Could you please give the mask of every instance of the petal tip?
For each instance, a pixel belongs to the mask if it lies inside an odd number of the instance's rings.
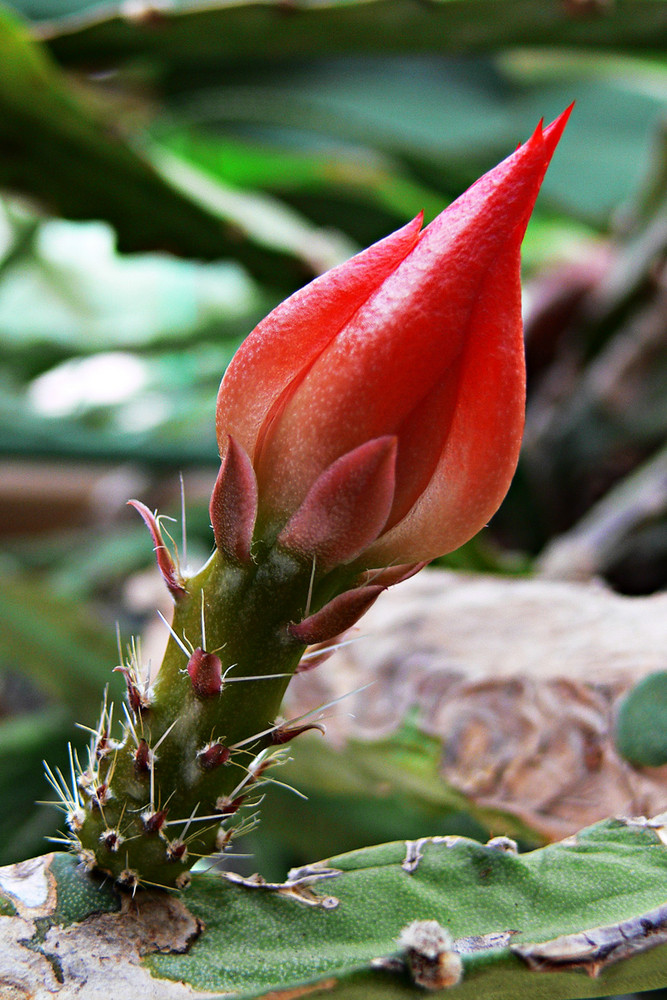
[[[575,105],[574,100],[561,114],[542,131],[543,138],[545,142],[549,159],[553,154],[557,145],[561,138]]]

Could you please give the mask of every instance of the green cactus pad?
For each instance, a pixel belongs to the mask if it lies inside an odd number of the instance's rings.
[[[634,764],[642,766],[659,767],[667,762],[667,671],[660,671],[647,676],[630,691],[620,705],[616,727],[615,738],[616,747],[620,755]]]
[[[405,930],[415,921],[435,922],[454,939],[443,955],[462,976],[452,995],[463,1000],[564,1000],[659,988],[667,984],[667,832],[661,818],[654,820],[607,820],[563,841],[520,856],[503,838],[484,845],[460,836],[401,841],[348,853],[293,872],[285,883],[268,885],[252,879],[197,873],[185,897],[139,889],[134,898],[126,894],[120,913],[109,885],[100,888],[68,855],[35,860],[31,877],[53,886],[50,905],[38,900],[40,927],[33,944],[40,954],[45,933],[53,951],[58,925],[70,936],[73,921],[79,920],[79,932],[94,934],[98,925],[105,933],[91,942],[91,955],[127,932],[126,922],[139,928],[144,907],[150,907],[152,936],[135,960],[136,974],[144,977],[144,986],[184,983],[209,996],[251,998],[311,995],[349,1000],[404,1000],[426,995],[412,980],[419,967],[406,943],[410,936]],[[0,873],[6,899],[17,904],[22,916],[0,918],[0,934],[14,920],[31,918],[27,892],[14,888],[5,868]],[[22,948],[12,955],[19,971]],[[81,881],[89,880],[91,891],[81,891]]]

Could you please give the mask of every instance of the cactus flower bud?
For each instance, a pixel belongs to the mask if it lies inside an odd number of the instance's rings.
[[[474,535],[497,509],[508,488],[517,463],[523,425],[525,386],[519,274],[521,242],[546,169],[569,116],[569,109],[546,129],[539,125],[531,138],[454,202],[422,232],[420,218],[295,293],[256,327],[236,354],[222,382],[218,399],[217,428],[223,461],[227,461],[230,437],[247,456],[257,478],[258,514],[254,534],[305,552],[310,539],[314,555],[321,554],[328,565],[353,561],[360,568],[429,560],[456,548]]]
[[[282,746],[320,722],[305,717],[277,722],[288,678],[323,661],[385,589],[416,573],[425,562],[462,544],[484,525],[502,500],[516,465],[523,424],[524,374],[519,275],[520,244],[543,177],[568,117],[567,111],[479,181],[422,231],[420,218],[295,293],[260,323],[237,352],[220,387],[217,415],[221,462],[209,509],[217,548],[197,573],[186,572],[159,517],[139,501],[131,501],[150,531],[159,568],[174,603],[169,640],[157,674],[149,668],[133,640],[117,668],[126,679],[128,703],[121,741],[111,738],[112,709],[104,701],[85,772],[71,753],[71,788],[59,772],[46,771],[65,813],[69,835],[84,864],[113,876],[120,887],[135,891],[141,883],[184,889],[192,860],[222,851],[252,826],[268,770],[286,760]]]

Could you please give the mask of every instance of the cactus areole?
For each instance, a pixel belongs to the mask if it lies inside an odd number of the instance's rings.
[[[71,785],[59,774],[50,776],[60,792],[73,846],[87,864],[132,889],[143,883],[183,888],[194,861],[220,852],[254,823],[264,784],[285,755],[289,740],[318,722],[279,719],[280,703],[291,674],[319,662],[387,587],[407,577],[428,561],[461,545],[483,527],[504,498],[516,465],[523,427],[524,369],[519,274],[521,241],[544,175],[567,120],[569,109],[477,182],[423,231],[420,218],[299,290],[262,321],[239,349],[222,381],[216,410],[221,463],[210,506],[216,548],[206,565],[192,576],[180,568],[175,548],[166,544],[159,519],[140,502],[132,501],[151,531],[159,567],[175,604],[169,642],[156,679],[150,680],[137,643],[120,666],[128,687],[122,727],[115,734],[111,708],[105,703],[85,767],[73,760]]]

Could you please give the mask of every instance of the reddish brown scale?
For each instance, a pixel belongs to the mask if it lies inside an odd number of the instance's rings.
[[[379,535],[391,511],[395,490],[397,438],[391,434],[366,442],[344,454],[326,468],[311,486],[306,497],[278,536],[278,544],[311,560],[315,557],[319,571],[327,571],[338,565],[348,563],[361,554]]]
[[[119,888],[130,891],[134,893],[141,883],[140,875],[136,870],[130,869],[124,869],[117,878],[117,884]]]
[[[150,769],[150,749],[146,740],[142,738],[139,742],[138,746],[134,754],[134,765],[136,773],[148,773]]]
[[[387,588],[394,586],[409,579],[423,569],[428,564],[422,560],[421,562],[396,565],[389,566],[381,570],[366,570],[359,576],[355,582],[355,586],[359,587],[374,584],[379,584]]]
[[[330,651],[324,652],[318,656],[305,659],[305,658],[300,661],[295,670],[295,674],[299,674],[311,671],[318,667],[333,655],[334,649]]]
[[[222,687],[222,664],[220,658],[213,653],[208,653],[199,647],[194,650],[187,664],[187,671],[192,683],[195,693],[202,698],[208,698],[220,694]]]
[[[139,714],[148,708],[148,703],[136,683],[130,670],[124,666],[118,666],[114,668],[114,672],[121,672],[124,676],[126,681],[128,702],[134,714]]]
[[[241,807],[246,797],[245,795],[241,795],[233,800],[229,800],[224,797],[219,798],[216,803],[216,809],[222,814],[220,815],[229,816],[235,814]]]
[[[107,802],[109,798],[109,792],[107,783],[102,783],[94,788],[91,794],[91,803],[93,806],[101,809]]]
[[[132,711],[136,714],[140,713],[143,707],[142,700],[139,690],[133,685],[128,682],[128,700]]]
[[[220,743],[215,743],[208,746],[197,754],[197,759],[200,766],[205,770],[212,770],[225,763],[230,759],[231,751]]]
[[[187,855],[187,845],[182,840],[177,840],[172,842],[168,843],[166,850],[167,859],[170,861],[183,861]]]
[[[236,831],[234,827],[226,830],[221,827],[216,838],[216,850],[220,852],[224,851],[231,842]]]
[[[325,727],[320,723],[313,723],[291,728],[286,724],[274,730],[271,735],[271,742],[275,745],[281,745],[286,743],[305,732],[311,730],[317,730],[323,734],[325,733]]]
[[[101,842],[108,851],[113,852],[117,851],[122,840],[123,839],[116,830],[108,830],[103,833],[100,838]]]
[[[341,633],[351,628],[372,605],[386,588],[380,585],[368,585],[339,594],[318,611],[299,622],[293,622],[288,625],[288,632],[295,639],[307,645],[314,645],[333,640]]]
[[[110,750],[108,732],[104,732],[99,738],[96,743],[94,752],[97,760],[100,760],[108,754]]]
[[[257,781],[265,771],[269,769],[274,763],[271,758],[267,758],[266,760],[262,761],[255,767],[251,766],[250,770],[252,771],[253,779],[253,783]]]
[[[222,454],[222,465],[211,497],[210,514],[217,548],[229,558],[242,564],[250,562],[252,538],[257,510],[257,482],[251,461],[245,451],[230,434],[226,448]]]
[[[151,814],[142,816],[142,819],[145,831],[149,833],[156,833],[160,831],[165,822],[168,813],[168,809],[162,809]]]

